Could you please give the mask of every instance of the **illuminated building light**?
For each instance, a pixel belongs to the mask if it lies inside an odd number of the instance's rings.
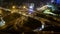
[[[34,3],[31,3],[29,7],[30,8],[34,8]]]
[[[29,6],[30,9],[33,9],[33,6]]]

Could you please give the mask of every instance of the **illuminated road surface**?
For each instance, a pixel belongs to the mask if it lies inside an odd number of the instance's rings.
[[[20,11],[18,12],[16,12],[26,17],[30,17],[37,20],[41,21],[42,24],[45,24],[45,21],[49,22],[49,24],[60,26],[60,24],[53,21],[51,21],[48,19],[42,17],[38,17],[32,14],[29,14],[23,13]],[[2,8],[0,6],[0,9],[3,9],[7,11],[11,11],[13,10]],[[53,17],[53,19],[57,19],[57,21],[60,20],[60,19]],[[47,17],[49,17],[48,15]],[[24,11],[24,10],[23,9],[23,11]],[[52,17],[52,16],[51,15],[51,17]],[[18,19],[19,21],[19,18]],[[52,22],[53,22],[53,23],[52,24]],[[16,23],[15,22],[15,24],[16,24]]]

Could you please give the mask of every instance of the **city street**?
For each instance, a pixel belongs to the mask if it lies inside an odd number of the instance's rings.
[[[59,4],[60,1],[56,0],[0,0],[0,34],[51,34],[58,33],[56,34],[60,33],[60,2]]]

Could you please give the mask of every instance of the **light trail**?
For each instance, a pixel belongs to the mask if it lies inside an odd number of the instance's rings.
[[[45,23],[44,21],[51,22],[51,21],[45,18],[35,16],[31,14],[22,13],[21,11],[18,12],[16,12],[26,17],[30,17],[39,21],[43,21]],[[54,25],[58,25],[59,27],[60,24],[57,23],[53,21],[53,23],[48,23]],[[0,7],[0,9],[2,9],[8,11],[12,11],[12,10]],[[43,23],[42,22],[42,24],[43,24]]]
[[[10,11],[12,10],[8,9],[0,7],[0,9],[2,9],[6,11]]]

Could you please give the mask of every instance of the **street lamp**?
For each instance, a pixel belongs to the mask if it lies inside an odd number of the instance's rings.
[[[26,6],[23,6],[23,8],[26,8]]]
[[[16,6],[14,5],[13,4],[11,13],[17,12]]]
[[[13,9],[17,7],[16,6],[12,6]]]

